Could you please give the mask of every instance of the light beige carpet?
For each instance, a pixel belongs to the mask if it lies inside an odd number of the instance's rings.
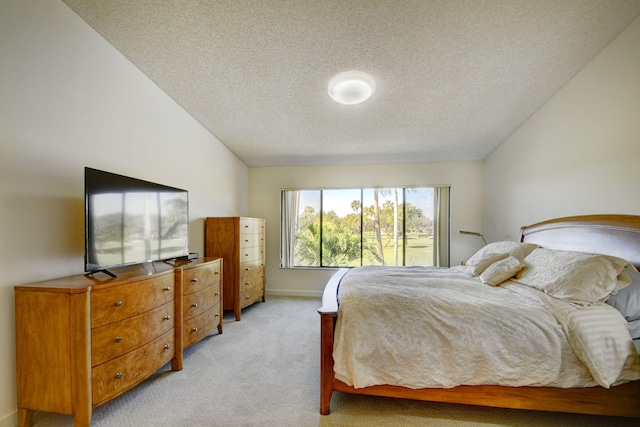
[[[319,316],[316,311],[320,304],[320,300],[287,298],[269,298],[266,303],[260,303],[243,310],[241,322],[235,322],[232,313],[225,314],[222,335],[212,335],[185,351],[183,371],[173,373],[167,366],[161,372],[125,394],[95,409],[93,413],[92,427],[147,427],[282,426],[300,427],[313,426],[383,426],[388,427],[411,426],[581,426],[638,426],[638,420],[442,404],[334,393],[329,416],[319,416]],[[34,417],[34,427],[68,427],[73,425],[71,416],[37,412]]]

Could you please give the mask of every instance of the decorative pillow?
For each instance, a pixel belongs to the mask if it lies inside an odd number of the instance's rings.
[[[626,273],[631,277],[631,284],[616,292],[613,292],[606,302],[621,312],[627,321],[640,320],[640,273],[634,270],[627,269]]]
[[[630,335],[631,335],[632,339],[640,339],[640,319],[632,321],[630,321],[628,323]]]
[[[618,276],[629,263],[618,258],[594,254],[538,248],[525,258],[525,268],[518,273],[515,280],[520,283],[540,290],[557,298],[580,304],[590,304],[605,301],[618,284]]]
[[[513,276],[524,268],[525,264],[514,256],[509,256],[490,265],[480,276],[483,283],[493,286],[497,286]]]
[[[478,257],[472,257],[466,264],[466,271],[471,274],[476,275],[480,275],[488,267],[497,261],[507,258],[510,255],[506,253],[489,253],[487,252]]]
[[[534,244],[511,241],[501,241],[499,242],[493,242],[486,245],[473,255],[466,263],[467,266],[473,266],[480,265],[482,261],[487,259],[491,255],[501,254],[504,255],[501,259],[509,256],[513,256],[518,259],[522,260],[535,249],[539,247],[538,245]],[[467,271],[472,274],[481,274],[484,269],[475,273],[468,268]],[[483,267],[486,268],[493,263],[491,261]],[[493,262],[497,261],[499,259],[495,259]]]
[[[631,284],[632,281],[630,276],[628,272],[624,270],[617,275],[617,284],[614,289],[612,293],[612,294],[626,287]]]

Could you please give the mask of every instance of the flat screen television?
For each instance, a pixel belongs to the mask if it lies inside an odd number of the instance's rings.
[[[189,252],[189,236],[188,191],[86,167],[85,176],[85,272],[92,273],[101,271],[113,276],[109,268],[152,261],[188,258]]]

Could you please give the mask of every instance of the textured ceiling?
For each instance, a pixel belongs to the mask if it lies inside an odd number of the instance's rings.
[[[157,0],[64,0],[64,2],[249,166],[315,165],[472,160],[483,159],[640,14],[640,0],[394,0],[261,0],[173,1]],[[371,99],[354,107],[337,104],[327,94],[327,82],[337,73],[353,69],[368,72],[377,80],[377,90]]]

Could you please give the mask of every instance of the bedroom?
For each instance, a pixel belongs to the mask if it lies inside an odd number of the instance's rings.
[[[2,209],[0,215],[2,246],[0,290],[0,426],[13,425],[16,410],[13,316],[13,285],[78,273],[82,263],[82,195],[81,169],[88,164],[190,189],[193,250],[203,252],[202,217],[240,214],[266,218],[268,224],[278,224],[278,189],[288,187],[334,187],[349,179],[350,185],[403,184],[410,182],[452,184],[459,196],[452,200],[452,229],[482,230],[488,240],[514,239],[520,226],[559,216],[590,213],[640,213],[640,202],[635,196],[640,170],[636,167],[640,158],[640,88],[637,77],[640,73],[640,18],[636,19],[579,73],[486,159],[474,161],[351,166],[281,167],[249,168],[61,2],[3,1],[10,13],[2,13],[1,131]],[[278,238],[277,226],[267,230],[267,258],[268,294],[318,296],[331,272],[283,271],[277,268]],[[479,248],[479,241],[455,234],[452,238],[452,263],[458,263]]]

